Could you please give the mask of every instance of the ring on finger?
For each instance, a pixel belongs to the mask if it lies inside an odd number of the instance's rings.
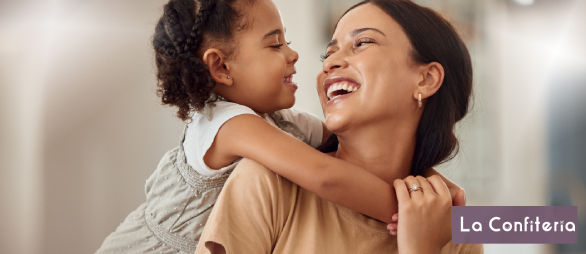
[[[409,191],[408,189],[409,193],[414,192],[412,191],[417,191],[421,190],[422,192],[422,188],[416,184],[413,184],[409,189]]]

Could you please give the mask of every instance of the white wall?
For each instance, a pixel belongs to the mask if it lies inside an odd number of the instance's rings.
[[[536,1],[532,6],[519,6],[510,1],[495,1],[482,1],[483,22],[479,28],[483,38],[478,47],[472,47],[476,83],[475,106],[469,118],[464,121],[460,131],[462,144],[461,153],[455,160],[443,166],[445,171],[455,180],[466,187],[470,205],[527,206],[551,205],[546,202],[550,184],[549,180],[547,132],[548,108],[547,92],[556,84],[552,82],[557,75],[568,73],[586,73],[585,49],[586,39],[585,19],[586,1]],[[498,245],[485,245],[486,253],[555,253],[553,245],[518,245],[510,244]],[[586,193],[580,193],[581,198],[586,200]]]
[[[173,117],[172,111],[159,106],[155,91],[156,82],[149,40],[164,1],[110,1],[27,1],[2,3],[0,23],[1,123],[1,182],[0,253],[93,253],[105,238],[144,198],[144,181],[154,169],[163,153],[176,145],[183,125]]]
[[[159,100],[155,94],[156,84],[150,39],[165,0],[105,1],[28,1],[0,2],[0,54],[1,143],[0,168],[1,204],[0,215],[0,253],[91,253],[97,249],[105,237],[134,209],[144,200],[144,183],[164,153],[178,144],[183,124],[173,116],[174,112],[159,105]],[[288,28],[288,36],[302,55],[295,79],[300,85],[297,107],[310,111],[319,116],[321,111],[314,89],[314,78],[319,67],[318,52],[298,48],[310,48],[315,43],[315,30],[311,30],[311,1],[281,2],[279,8],[290,11],[282,13]],[[293,13],[306,13],[298,18]]]
[[[173,110],[160,106],[156,96],[153,58],[149,41],[165,0],[103,0],[99,1],[57,0],[0,0],[0,205],[0,253],[92,253],[129,212],[144,200],[143,184],[165,151],[177,146],[183,124],[173,116]],[[482,41],[471,45],[477,76],[475,109],[461,127],[462,152],[456,160],[444,166],[442,170],[467,189],[468,199],[472,205],[545,205],[546,179],[545,107],[544,94],[547,79],[556,67],[584,69],[586,35],[584,26],[585,1],[541,1],[531,8],[518,8],[504,0],[480,1]],[[325,36],[327,5],[324,1],[300,0],[294,1],[276,0],[287,28],[287,38],[300,55],[295,81],[299,83],[296,107],[322,116],[315,89],[315,76],[321,69],[319,55],[323,51],[329,35]],[[545,253],[549,249],[531,245],[489,245],[486,253]],[[458,5],[458,1],[442,1],[442,6]]]

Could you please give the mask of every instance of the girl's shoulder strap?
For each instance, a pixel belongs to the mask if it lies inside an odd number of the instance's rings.
[[[306,143],[309,143],[309,139],[308,141],[307,138],[297,125],[292,122],[285,120],[282,115],[279,111],[274,112],[270,113],[267,115],[274,121],[278,128],[290,134],[296,138]]]

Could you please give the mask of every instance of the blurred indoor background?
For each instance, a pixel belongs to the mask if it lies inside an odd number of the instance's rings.
[[[144,184],[164,153],[178,144],[183,123],[174,117],[173,110],[161,106],[155,92],[156,86],[154,62],[150,39],[165,0],[0,0],[0,253],[40,254],[45,253],[93,253],[122,220],[144,200]],[[465,188],[469,205],[569,205],[578,206],[580,243],[576,245],[485,245],[486,253],[586,253],[586,107],[586,0],[418,0],[420,4],[434,8],[454,22],[465,39],[472,54],[475,71],[475,99],[471,114],[458,126],[461,143],[460,152],[456,159],[440,167],[441,171]],[[300,55],[295,80],[300,84],[295,107],[323,117],[315,90],[315,77],[321,66],[319,58],[331,36],[333,26],[342,13],[357,0],[275,0],[282,13],[287,30],[287,38]]]

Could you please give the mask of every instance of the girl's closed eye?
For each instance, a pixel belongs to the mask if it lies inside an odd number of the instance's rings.
[[[280,49],[284,44],[282,43],[280,44],[270,46],[271,48]],[[286,42],[287,45],[289,45],[293,42]]]

